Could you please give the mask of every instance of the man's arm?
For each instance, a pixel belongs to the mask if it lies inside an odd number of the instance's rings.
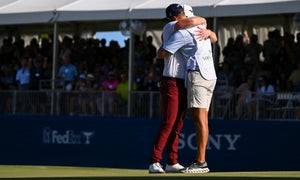
[[[172,54],[161,47],[158,49],[157,55],[157,59],[163,59],[169,55]]]
[[[162,47],[160,47],[157,53],[157,58],[159,59],[163,59],[168,56],[172,54],[176,54],[174,53],[179,50],[185,43],[183,39],[185,39],[184,38],[180,31],[177,31],[173,34],[172,34],[170,38],[164,43]]]
[[[162,48],[164,42],[163,39],[163,35],[161,35],[162,46],[158,49],[156,58],[159,59],[163,59],[170,54],[170,53]]]
[[[217,42],[217,38],[216,34],[212,31],[208,29],[205,31],[208,32],[208,37],[210,38],[211,42],[212,43],[216,43]]]
[[[196,30],[195,31],[195,38],[200,40],[205,39],[209,37],[211,41],[211,43],[216,43],[217,41],[217,37],[215,33],[209,29],[206,29],[200,28]]]
[[[205,24],[206,26],[206,22],[207,23],[205,18],[200,17],[196,16],[188,18],[186,18],[178,20],[176,24],[175,25],[174,30],[177,31],[177,30],[189,27],[196,26],[201,24]]]

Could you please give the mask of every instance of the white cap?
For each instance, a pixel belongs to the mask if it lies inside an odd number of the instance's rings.
[[[183,6],[185,15],[187,16],[185,17],[191,17],[195,16],[193,10],[191,6],[184,4]],[[198,26],[198,27],[206,29],[206,24],[201,24],[199,25]]]
[[[188,5],[184,4],[183,6],[185,15],[188,17],[193,17],[194,15],[194,13],[192,7]]]

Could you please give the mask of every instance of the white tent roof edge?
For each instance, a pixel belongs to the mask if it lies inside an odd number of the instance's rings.
[[[217,6],[214,11],[215,12],[214,16],[217,17],[239,16],[262,15],[283,14],[290,13],[300,13],[300,1],[292,1],[290,2],[281,2],[275,3],[257,4],[241,5],[221,6]]]
[[[38,12],[22,13],[4,14],[0,14],[0,25],[9,25],[21,24],[25,24],[44,23],[49,23],[53,17],[54,12],[50,12],[44,11],[46,12]]]
[[[153,0],[147,1],[141,0],[137,0],[125,2],[122,0],[111,0],[106,2],[116,3],[102,5],[97,0],[43,0],[43,3],[39,3],[31,6],[25,3],[34,3],[34,0],[24,0],[20,1],[16,0],[7,0],[11,4],[4,3],[0,4],[0,25],[22,24],[43,23],[53,22],[54,19],[58,22],[73,21],[86,21],[97,20],[102,21],[107,20],[142,19],[160,19],[164,18],[166,5],[174,2],[166,0],[163,3],[158,0]],[[288,13],[300,13],[300,0],[261,0],[255,4],[253,0],[245,0],[240,2],[236,0],[216,1],[214,5],[211,0],[201,1],[193,1],[181,0],[180,4],[190,3],[193,7],[196,14],[205,17],[222,17],[239,16],[260,15],[264,15]],[[54,12],[58,13],[55,18]],[[133,2],[136,6],[132,6]]]

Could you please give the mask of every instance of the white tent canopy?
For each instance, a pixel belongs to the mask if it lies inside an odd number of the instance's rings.
[[[56,9],[62,6],[70,3],[74,1],[72,0],[41,0],[43,1],[35,0],[1,0],[0,3],[0,25],[11,24],[20,24],[43,23],[47,23],[51,21],[53,19]]]
[[[296,13],[300,12],[300,0],[243,0],[187,0],[172,1],[150,0],[130,0],[126,1],[122,0],[41,0],[0,0],[0,25],[21,24],[42,23],[72,21],[88,21],[99,20],[97,21],[112,20],[137,19],[144,20],[149,19],[153,20],[162,18],[165,16],[164,11],[167,6],[172,3],[189,4],[194,8],[195,13],[205,17],[222,17],[237,16],[260,15],[264,15],[288,13]]]

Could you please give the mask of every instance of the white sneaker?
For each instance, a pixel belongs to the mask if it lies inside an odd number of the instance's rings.
[[[183,166],[178,163],[177,164],[171,165],[169,165],[167,164],[165,169],[167,173],[178,173],[185,168],[183,167],[185,166]]]
[[[183,173],[208,173],[209,171],[209,169],[206,162],[201,163],[199,162],[193,162],[190,166],[186,168],[181,171]]]
[[[159,163],[152,163],[154,164],[150,164],[149,167],[149,173],[164,173],[165,172],[163,168],[162,169],[163,166]]]

